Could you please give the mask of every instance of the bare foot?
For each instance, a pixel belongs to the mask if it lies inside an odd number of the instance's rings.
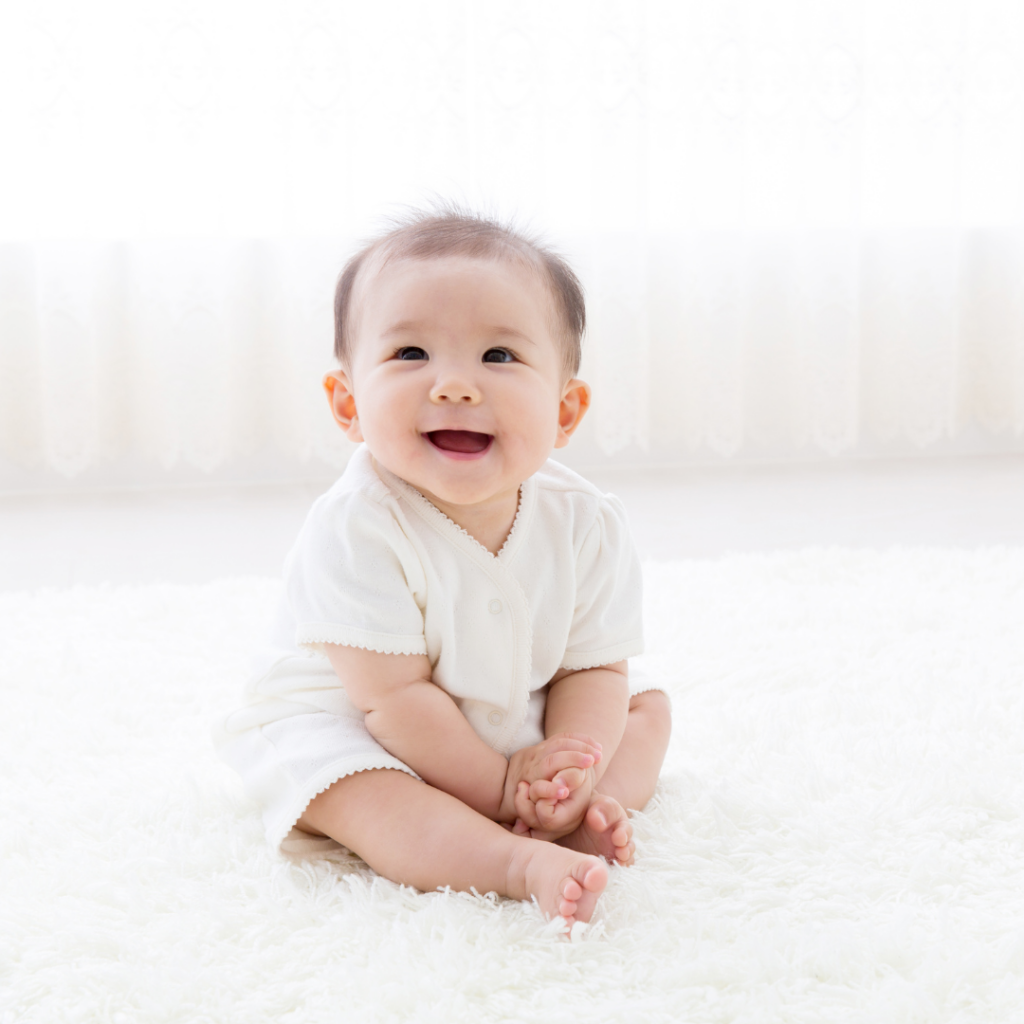
[[[607,883],[608,875],[606,865],[596,857],[572,851],[553,844],[524,838],[514,854],[509,866],[506,893],[523,898],[535,897],[545,917],[562,916],[570,925],[577,921],[588,922],[592,916],[597,900]]]
[[[636,848],[633,842],[633,827],[624,809],[614,798],[598,793],[594,793],[582,823],[576,830],[555,841],[559,844],[582,853],[603,857],[624,866],[632,865]]]

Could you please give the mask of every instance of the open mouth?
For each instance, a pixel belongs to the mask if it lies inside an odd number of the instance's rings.
[[[432,444],[443,451],[461,454],[480,454],[488,448],[493,440],[493,436],[489,434],[470,431],[456,430],[439,430],[430,432],[426,435]]]

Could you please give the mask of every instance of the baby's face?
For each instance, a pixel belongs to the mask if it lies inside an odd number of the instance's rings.
[[[564,445],[586,407],[589,391],[577,411],[574,396],[587,387],[578,381],[565,382],[553,298],[538,274],[517,264],[463,257],[395,261],[367,279],[355,297],[355,316],[349,370],[336,372],[337,381],[351,394],[349,438],[365,441],[377,461],[440,505],[475,506],[515,499],[520,484],[541,467],[553,448]]]

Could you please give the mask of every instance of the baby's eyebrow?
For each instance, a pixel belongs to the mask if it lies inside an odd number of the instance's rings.
[[[484,333],[489,340],[513,339],[536,346],[536,341],[529,336],[511,327],[500,325],[495,325],[485,328]],[[404,320],[391,325],[383,332],[382,337],[389,337],[393,335],[407,333],[421,333],[430,326],[422,321]]]
[[[402,333],[415,332],[422,329],[423,324],[417,321],[405,320],[392,325],[383,332],[383,336],[387,337],[394,334]]]
[[[518,340],[535,346],[537,344],[535,340],[529,336],[513,328],[501,326],[495,326],[487,330],[487,336],[491,339],[498,339],[505,338]]]

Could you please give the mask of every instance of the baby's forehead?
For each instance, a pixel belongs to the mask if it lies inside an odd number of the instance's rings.
[[[392,297],[389,289],[380,287],[401,273],[402,269],[411,266],[421,266],[443,270],[450,267],[453,277],[457,278],[461,270],[478,265],[494,271],[519,292],[515,299],[521,308],[535,309],[550,322],[552,333],[558,333],[559,317],[554,294],[543,265],[518,254],[495,254],[477,255],[457,253],[423,256],[395,255],[386,253],[372,254],[360,269],[353,288],[353,304],[357,323],[367,311],[375,311]]]

